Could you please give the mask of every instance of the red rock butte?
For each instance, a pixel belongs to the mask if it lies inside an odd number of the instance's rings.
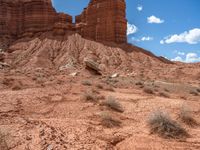
[[[0,0],[0,36],[1,34],[0,46],[3,47],[2,37],[3,38],[15,40],[24,37],[30,37],[37,33],[45,32],[50,31],[57,35],[63,35],[69,32],[73,32],[78,33],[84,38],[85,38],[97,41],[105,41],[119,43],[126,43],[127,41],[126,31],[127,27],[126,12],[126,5],[125,0],[91,0],[87,8],[84,8],[83,12],[79,15],[75,17],[75,23],[73,23],[72,16],[62,13],[57,13],[55,9],[53,8],[51,0]]]

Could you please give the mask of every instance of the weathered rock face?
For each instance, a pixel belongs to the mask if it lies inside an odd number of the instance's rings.
[[[77,32],[84,37],[87,38],[98,41],[108,41],[121,43],[122,42],[126,42],[126,24],[127,22],[125,16],[125,0],[91,0],[87,8],[85,8],[82,14],[76,17],[76,22],[74,25],[72,22],[72,16],[62,13],[57,13],[52,5],[51,0],[0,0],[0,48],[3,48],[10,41],[23,37],[30,37],[34,35],[39,32],[53,31],[54,34],[59,35],[63,35],[69,31]]]
[[[0,31],[2,35],[20,36],[25,33],[34,33],[40,31],[45,31],[49,29],[54,23],[56,18],[56,12],[54,8],[53,8],[51,4],[51,0],[0,0],[0,19],[1,21],[0,26]]]
[[[84,37],[92,39],[99,41],[113,41],[119,43],[123,43],[127,41],[126,32],[127,27],[126,12],[125,14],[126,7],[125,0],[91,0],[87,8],[85,8],[82,14],[78,16],[76,16],[76,22],[77,24],[81,23],[80,27],[81,26],[79,30],[80,34]]]

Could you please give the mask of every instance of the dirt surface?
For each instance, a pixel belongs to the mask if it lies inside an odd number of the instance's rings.
[[[162,150],[164,149],[177,150],[183,149],[200,150],[200,98],[200,64],[192,64],[172,63],[154,56],[148,52],[136,47],[124,46],[118,49],[115,45],[109,46],[83,39],[78,35],[74,35],[57,40],[53,38],[45,38],[46,35],[42,35],[37,38],[28,39],[23,39],[13,44],[5,54],[4,63],[9,64],[11,67],[3,67],[0,71],[0,149],[5,150],[9,149],[14,150],[124,150]],[[177,139],[163,138],[156,134],[151,133],[147,121],[151,113],[157,110],[167,112],[170,116],[186,130],[189,136],[183,139]],[[95,75],[86,69],[84,63],[84,58],[89,58],[97,63],[101,69],[103,75]],[[197,123],[195,126],[190,126],[183,122],[180,117],[182,107],[186,107],[190,109],[190,113]],[[119,112],[104,104],[110,97],[114,98],[121,106],[124,110]],[[107,127],[102,120],[105,119],[105,114],[113,119],[108,123],[112,123],[112,127]]]

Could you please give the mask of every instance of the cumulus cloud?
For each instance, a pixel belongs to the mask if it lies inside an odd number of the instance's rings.
[[[140,38],[132,37],[131,38],[131,42],[139,42],[150,41],[154,39],[154,38],[149,36],[145,36]]]
[[[200,61],[200,57],[195,53],[188,53],[186,56],[185,62],[192,63],[192,62],[196,62]]]
[[[143,37],[142,36],[141,41],[149,41],[153,40],[153,37],[152,37],[146,36],[148,37]]]
[[[138,5],[137,8],[138,11],[142,11],[143,10],[143,6],[142,5]]]
[[[147,22],[153,24],[151,23],[159,24],[164,23],[164,20],[161,20],[161,19],[157,17],[152,15],[153,16],[151,16],[147,18]]]
[[[200,58],[197,53],[187,53],[185,57],[185,58],[180,57],[182,56],[178,56],[173,59],[170,60],[174,61],[179,61],[183,62],[190,63],[200,62]]]
[[[182,57],[178,56],[173,59],[170,60],[174,61],[178,61],[183,62],[183,61]]]
[[[133,24],[127,23],[127,35],[130,35],[136,33],[138,30],[138,28]]]
[[[185,43],[192,44],[196,44],[200,42],[200,28],[194,28],[194,29],[187,31],[184,32],[180,34],[175,34],[164,38],[164,40],[161,40],[160,43],[163,44],[178,43]]]
[[[185,54],[186,53],[176,50],[172,53],[178,54],[176,55],[184,56]]]

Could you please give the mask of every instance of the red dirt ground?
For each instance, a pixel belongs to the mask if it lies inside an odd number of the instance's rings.
[[[60,38],[51,36],[51,33],[40,34],[37,38],[21,39],[10,46],[3,60],[12,67],[0,69],[0,149],[25,150],[134,150],[161,150],[165,149],[176,150],[181,149],[190,150],[200,150],[200,129],[199,124],[193,127],[186,125],[179,117],[182,105],[191,109],[191,114],[198,123],[200,122],[200,64],[194,64],[172,63],[166,60],[154,56],[150,53],[142,49],[128,45],[115,45],[106,43],[102,44],[84,39],[77,34]],[[165,139],[155,134],[151,134],[147,122],[150,113],[156,110],[165,111],[185,129],[190,136],[185,139]],[[94,75],[85,69],[84,58],[89,58],[98,63],[102,71],[102,75]],[[110,96],[115,97],[122,106],[125,112],[117,112],[103,105],[106,100]],[[108,114],[121,122],[120,126],[109,128],[102,125],[102,113]],[[85,93],[89,93],[93,96],[93,100],[87,101],[85,98]],[[150,89],[154,92],[150,94],[145,92],[145,87]],[[118,73],[117,77],[111,77],[114,73]]]

